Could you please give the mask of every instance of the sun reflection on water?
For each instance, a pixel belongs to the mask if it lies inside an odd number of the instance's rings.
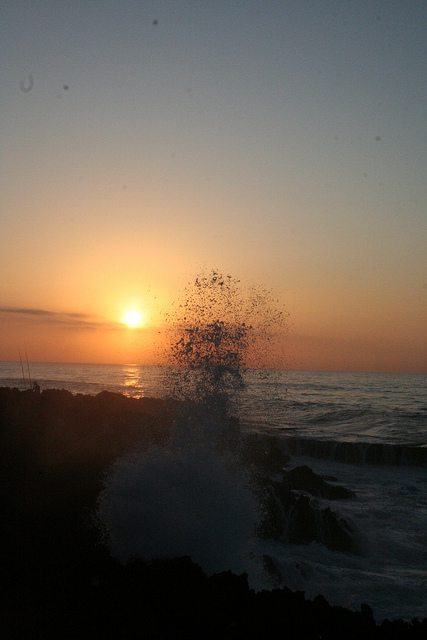
[[[128,365],[124,370],[123,375],[123,379],[124,395],[134,398],[141,398],[146,396],[146,391],[142,383],[141,375],[140,371],[140,367],[136,365]]]

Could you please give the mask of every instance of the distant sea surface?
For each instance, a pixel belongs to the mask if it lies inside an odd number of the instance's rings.
[[[427,374],[348,373],[272,370],[247,370],[244,375],[248,387],[238,400],[240,420],[248,428],[266,430],[288,436],[305,437],[321,441],[356,442],[427,447]],[[155,366],[42,363],[30,363],[30,377],[40,385],[41,389],[56,388],[65,389],[73,393],[96,394],[104,390],[121,393],[131,397],[162,397],[167,395],[167,378],[164,368]],[[0,362],[0,386],[25,388],[29,386],[27,364],[22,372],[20,363]]]
[[[338,482],[355,492],[356,497],[330,506],[355,527],[361,550],[358,555],[330,550],[318,543],[295,545],[264,541],[261,552],[273,558],[288,587],[305,591],[309,598],[321,593],[332,603],[358,609],[363,601],[372,605],[376,619],[403,617],[427,617],[427,375],[250,370],[245,372],[247,387],[237,403],[242,429],[273,435],[288,448],[293,465],[307,464],[317,473],[337,478]],[[30,378],[39,384],[42,390],[52,388],[66,389],[73,393],[96,394],[104,390],[121,393],[133,397],[163,397],[168,394],[164,368],[132,365],[48,364],[30,363]],[[29,388],[26,362],[22,373],[21,363],[2,362],[0,366],[0,386]],[[247,566],[248,575],[254,572]]]

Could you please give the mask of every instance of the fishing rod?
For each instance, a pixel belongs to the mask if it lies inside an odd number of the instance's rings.
[[[25,354],[27,367],[28,375],[28,381],[30,385],[30,387],[32,386],[32,382],[31,377],[29,363],[27,351],[25,349]]]
[[[22,358],[21,353],[19,350],[20,367],[21,366],[22,378],[24,385],[26,381],[25,376],[24,368]]]

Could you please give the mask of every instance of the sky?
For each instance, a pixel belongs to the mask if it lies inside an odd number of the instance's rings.
[[[0,12],[0,360],[15,360],[25,348],[33,361],[124,362],[155,363],[165,315],[181,290],[201,271],[216,268],[245,282],[271,289],[290,315],[283,366],[306,369],[421,372],[427,369],[427,3],[422,1],[234,0],[149,1],[2,0]],[[141,309],[146,319],[143,327],[133,330],[120,322],[127,309]]]

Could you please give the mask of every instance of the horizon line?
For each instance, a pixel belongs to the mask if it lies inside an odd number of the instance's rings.
[[[412,375],[427,375],[427,370],[423,370],[417,371],[413,370],[409,371],[376,369],[336,369],[296,367],[272,367],[264,366],[262,367],[242,367],[243,370],[257,370],[280,371],[315,373],[325,373],[348,374],[358,373],[363,374]],[[39,360],[29,361],[33,365],[52,365],[103,366],[107,367],[110,366],[123,367],[127,366],[142,367],[162,367],[175,366],[165,363],[148,363],[144,364],[135,362],[131,363],[121,362],[93,362],[49,360],[43,361]],[[5,363],[19,365],[19,360],[0,360],[0,364]]]

